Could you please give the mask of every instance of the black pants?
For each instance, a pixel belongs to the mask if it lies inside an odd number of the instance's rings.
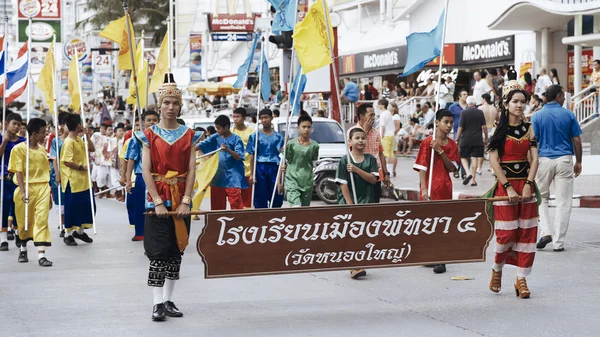
[[[379,181],[378,182],[374,184],[374,197],[375,203],[379,203],[380,202],[381,194],[381,188],[382,183],[383,182]]]

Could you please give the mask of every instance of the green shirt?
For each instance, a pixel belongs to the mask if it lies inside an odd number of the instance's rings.
[[[313,171],[313,162],[318,160],[319,150],[319,146],[317,142],[312,140],[309,146],[300,145],[297,138],[288,142],[286,152],[286,173],[285,180],[286,190],[298,190],[304,192],[312,189],[314,176]]]
[[[356,190],[357,204],[363,204],[374,203],[374,185],[361,178],[358,174],[353,174]],[[339,185],[348,185],[352,198],[352,186],[350,177],[347,168],[347,156],[343,156],[340,161],[337,172],[336,179],[336,183]],[[362,170],[375,176],[378,176],[378,167],[377,160],[374,156],[365,153],[363,162],[357,163],[352,159],[353,164]],[[346,204],[345,200],[340,187],[338,190],[338,204]]]

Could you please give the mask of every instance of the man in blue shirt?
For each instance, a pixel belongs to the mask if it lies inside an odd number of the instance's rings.
[[[545,94],[548,103],[540,110],[533,115],[532,122],[538,144],[539,158],[539,166],[536,178],[541,194],[542,200],[540,215],[541,237],[537,245],[537,249],[543,249],[548,243],[552,242],[556,252],[564,251],[564,240],[569,224],[572,204],[573,190],[573,179],[581,173],[582,167],[582,146],[580,136],[582,132],[574,113],[562,107],[564,100],[564,93],[560,85],[552,85],[547,88]],[[557,208],[555,220],[550,218],[548,207],[549,187],[554,182]],[[577,161],[573,165],[573,154]]]
[[[358,85],[350,80],[350,78],[344,78],[344,88],[342,92],[341,97],[342,103],[346,104],[353,103],[357,102],[359,97],[359,90]]]

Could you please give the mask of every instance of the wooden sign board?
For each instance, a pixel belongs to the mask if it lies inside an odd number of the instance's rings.
[[[253,210],[233,211],[212,211],[205,214],[205,227],[197,241],[197,249],[205,265],[205,278],[212,278],[276,274],[405,266],[431,264],[485,261],[485,253],[494,232],[486,212],[486,201],[482,199],[410,203],[399,203]]]

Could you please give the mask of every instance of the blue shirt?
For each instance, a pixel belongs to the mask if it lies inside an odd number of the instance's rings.
[[[64,142],[60,137],[54,137],[51,143],[49,160],[50,159],[56,160],[60,158],[60,153],[62,149]],[[52,163],[50,166],[50,184],[52,188],[56,188],[59,186],[56,182],[56,173],[54,169],[54,165]],[[58,147],[59,145],[58,154],[56,148],[57,140],[58,142]]]
[[[3,167],[4,165],[4,173],[5,175],[9,173],[8,167],[10,156],[10,154],[13,148],[18,144],[22,142],[25,142],[27,140],[23,137],[18,137],[18,140],[14,141],[8,141],[5,149],[4,156]],[[2,143],[3,139],[1,134],[0,137],[0,143]]]
[[[458,128],[460,124],[460,120],[461,114],[463,110],[462,106],[457,102],[450,106],[448,110],[452,112],[453,118],[453,130],[455,135],[456,135]]]
[[[137,141],[135,137],[129,142],[125,157],[125,160],[134,160],[134,174],[142,174],[142,149],[141,142]]]
[[[573,112],[562,107],[557,102],[551,102],[544,105],[544,107],[533,115],[532,120],[535,135],[538,145],[539,156],[553,159],[569,155],[574,155],[574,148],[572,138],[580,136],[582,132],[578,122]]]
[[[257,162],[262,163],[274,163],[279,164],[280,160],[279,153],[280,155],[284,142],[284,140],[280,133],[273,131],[272,135],[267,135],[263,132],[259,130],[258,145],[258,151]],[[256,135],[256,133],[252,133],[249,138],[246,148],[246,152],[251,155],[254,155]]]
[[[244,189],[249,187],[245,177],[244,163],[245,155],[242,139],[238,136],[232,133],[229,137],[224,138],[218,134],[214,134],[198,144],[201,151],[206,154],[221,148],[221,144],[226,144],[228,147],[241,156],[240,160],[236,160],[227,152],[223,150],[219,151],[219,167],[211,182],[211,186],[226,188],[239,188]]]
[[[354,102],[358,101],[359,95],[359,89],[357,84],[351,81],[347,83],[346,83],[342,92],[342,93],[350,102]]]

